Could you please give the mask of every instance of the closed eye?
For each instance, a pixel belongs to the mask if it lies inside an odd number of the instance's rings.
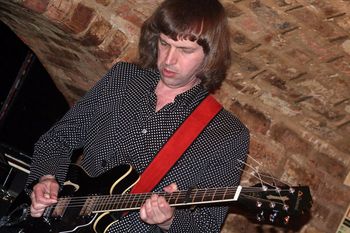
[[[161,39],[159,39],[159,41],[160,45],[165,46],[170,45],[168,43]]]
[[[190,48],[182,48],[182,52],[188,54],[190,54],[194,52],[194,49]]]

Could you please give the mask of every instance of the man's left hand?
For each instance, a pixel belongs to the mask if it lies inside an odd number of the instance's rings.
[[[171,224],[173,220],[175,208],[171,207],[164,197],[154,194],[150,197],[152,198],[147,199],[143,206],[141,207],[140,212],[140,216],[143,221],[149,224],[157,224],[161,229],[166,231],[169,230]],[[168,193],[173,193],[171,192],[177,191],[177,186],[174,182],[168,186],[164,187],[164,191]]]

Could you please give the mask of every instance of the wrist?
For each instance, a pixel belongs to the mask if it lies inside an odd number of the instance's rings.
[[[45,175],[41,177],[32,181],[31,183],[27,184],[27,185],[24,189],[25,192],[29,197],[31,194],[34,186],[40,182],[51,179],[53,179],[57,181],[54,175]]]
[[[56,180],[55,176],[53,175],[45,175],[41,177],[40,176],[39,182],[42,182],[48,180],[53,180],[51,179]]]
[[[164,232],[168,232],[173,221],[174,217],[174,214],[170,219],[160,224],[157,224],[160,229]]]

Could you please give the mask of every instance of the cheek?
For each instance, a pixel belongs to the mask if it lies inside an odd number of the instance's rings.
[[[203,58],[198,58],[191,60],[191,64],[192,70],[198,71],[198,70],[202,69],[202,67],[204,60]]]
[[[157,56],[157,64],[163,63],[162,62],[164,59],[164,52],[158,49]]]

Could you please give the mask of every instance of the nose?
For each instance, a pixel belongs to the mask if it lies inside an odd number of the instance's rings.
[[[165,63],[168,65],[171,65],[176,63],[177,59],[177,52],[175,47],[170,47],[167,51],[165,59]]]

